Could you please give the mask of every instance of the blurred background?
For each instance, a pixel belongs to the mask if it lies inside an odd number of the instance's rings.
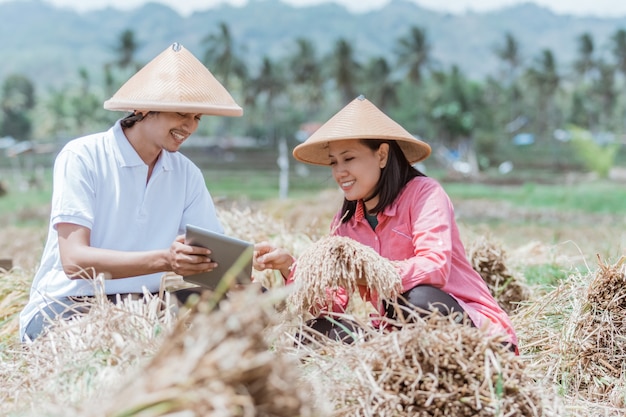
[[[383,2],[310,2],[267,0],[238,3],[185,2],[0,0],[0,209],[0,226],[46,225],[51,193],[51,167],[57,151],[72,138],[106,129],[123,114],[104,110],[102,105],[131,75],[173,42],[180,42],[204,63],[244,109],[243,118],[204,118],[196,134],[181,149],[203,169],[210,190],[217,201],[243,200],[246,204],[304,198],[334,187],[329,171],[296,163],[290,151],[343,106],[361,94],[433,148],[433,154],[419,168],[440,180],[455,202],[460,220],[479,221],[492,231],[519,223],[523,230],[549,223],[548,241],[560,242],[573,232],[584,233],[586,243],[602,222],[609,226],[598,240],[605,253],[620,254],[626,201],[623,186],[626,181],[626,5],[599,1],[463,1],[437,2],[398,0]],[[516,229],[510,235],[524,242],[532,238]],[[324,200],[319,202],[336,209],[335,201]]]

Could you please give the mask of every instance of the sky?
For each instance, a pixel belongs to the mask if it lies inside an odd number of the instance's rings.
[[[604,17],[626,17],[626,1],[622,0],[530,0],[530,1],[548,8],[554,12],[559,14],[582,15]],[[481,12],[488,11],[519,3],[530,2],[527,0],[411,0],[424,7],[435,10],[456,13],[463,13],[467,11]],[[127,10],[148,2],[149,0],[38,0],[60,6],[66,7],[81,11],[99,9],[110,6],[120,9]],[[207,10],[219,4],[227,2],[236,6],[245,4],[248,0],[151,0],[168,5],[183,15],[186,16],[197,10]],[[334,0],[355,13],[379,8],[391,0]],[[332,0],[282,0],[286,3],[305,6],[327,2]],[[0,0],[0,3],[10,1],[14,0]],[[31,1],[33,0],[16,0],[18,1]]]

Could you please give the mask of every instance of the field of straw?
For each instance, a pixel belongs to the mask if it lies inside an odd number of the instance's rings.
[[[27,300],[29,287],[45,238],[45,228],[5,228],[0,231],[0,257],[13,259],[13,269],[0,272],[0,416],[33,416],[142,417],[155,416],[283,416],[288,417],[390,416],[621,416],[626,414],[626,379],[623,374],[626,352],[626,281],[622,253],[623,220],[563,217],[542,228],[545,219],[561,215],[547,212],[525,212],[491,204],[487,209],[474,202],[458,202],[457,213],[469,260],[514,322],[520,341],[518,357],[505,348],[500,337],[487,334],[484,329],[461,325],[437,315],[391,324],[384,331],[365,324],[371,311],[355,296],[345,317],[364,325],[362,330],[352,332],[352,344],[340,344],[319,338],[302,326],[310,308],[327,302],[324,287],[338,285],[355,289],[351,276],[358,276],[389,297],[397,293],[397,283],[385,260],[359,246],[326,236],[329,221],[341,198],[331,190],[304,202],[285,201],[265,203],[254,208],[221,201],[217,208],[228,234],[254,241],[269,240],[300,255],[299,285],[285,287],[275,274],[254,272],[254,279],[271,290],[262,292],[255,286],[228,292],[224,298],[208,292],[182,306],[173,302],[168,292],[142,302],[127,300],[114,306],[100,293],[90,302],[89,313],[70,321],[60,322],[32,344],[20,344],[17,339],[17,316]],[[530,285],[522,271],[530,265],[549,265],[568,277],[551,286]],[[497,222],[499,215],[520,220],[520,225]],[[168,277],[163,286],[175,288],[177,277]],[[389,280],[383,283],[373,278],[382,272]],[[97,291],[101,289],[101,277],[93,277]]]

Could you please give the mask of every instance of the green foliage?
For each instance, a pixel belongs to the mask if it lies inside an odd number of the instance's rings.
[[[601,178],[607,178],[611,168],[614,166],[616,157],[620,147],[620,143],[615,142],[603,143],[598,142],[589,131],[576,127],[570,128],[571,138],[571,144],[577,155],[583,162],[587,169],[597,174]]]
[[[32,124],[28,113],[35,107],[35,87],[31,80],[24,76],[17,73],[6,78],[2,85],[0,99],[0,120],[2,120],[0,136],[11,136],[19,140],[27,140],[31,138]]]

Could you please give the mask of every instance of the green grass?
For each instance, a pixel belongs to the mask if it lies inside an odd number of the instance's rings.
[[[569,274],[568,272],[564,270],[562,266],[555,264],[545,264],[541,265],[529,265],[524,268],[522,272],[527,283],[531,285],[537,285],[545,287],[554,287],[558,286],[560,282],[564,281],[568,278]]]
[[[275,170],[242,170],[204,170],[205,179],[209,190],[214,198],[220,198],[224,197],[236,199],[243,198],[251,200],[267,200],[279,198],[279,172]],[[291,173],[289,178],[288,197],[295,198],[311,196],[320,191],[336,186],[328,170],[310,170],[308,175],[302,176]]]
[[[521,186],[504,186],[483,184],[449,183],[442,184],[452,199],[478,199],[507,201],[518,207],[553,209],[565,212],[580,211],[586,213],[605,214],[626,214],[626,187],[607,181],[595,181],[570,185],[564,185],[556,184],[548,185],[527,183]]]

